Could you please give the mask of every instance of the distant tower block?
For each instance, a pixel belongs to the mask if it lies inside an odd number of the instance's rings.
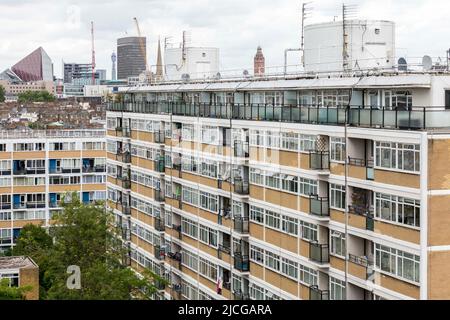
[[[254,63],[254,75],[257,76],[263,76],[265,73],[265,60],[264,56],[262,52],[262,48],[259,46],[258,45],[256,56],[255,54]]]
[[[114,81],[117,80],[116,75],[116,65],[117,57],[115,52],[113,52],[111,57],[112,63],[112,75],[111,79]]]

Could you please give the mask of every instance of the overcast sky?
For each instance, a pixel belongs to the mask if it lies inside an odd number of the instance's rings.
[[[189,31],[191,45],[220,47],[222,70],[251,68],[257,45],[262,46],[267,66],[282,66],[284,57],[284,49],[300,47],[301,1],[289,0],[84,0],[0,0],[0,24],[2,28],[0,39],[0,71],[4,70],[41,45],[53,59],[56,76],[61,77],[62,62],[91,62],[90,21],[94,20],[97,69],[107,69],[110,78],[111,61],[110,57],[116,46],[116,39],[125,35],[134,36],[137,32],[132,17],[138,17],[143,35],[147,36],[149,64],[155,64],[157,39],[172,36],[171,43],[180,43],[183,29]],[[358,5],[357,18],[393,20],[396,24],[397,44],[397,54],[409,57],[420,57],[426,54],[436,57],[445,56],[445,52],[450,46],[450,2],[446,0],[356,0],[347,3]],[[340,16],[342,1],[317,0],[312,3],[313,13],[307,23],[330,21],[336,16]],[[294,53],[288,64],[297,64]]]

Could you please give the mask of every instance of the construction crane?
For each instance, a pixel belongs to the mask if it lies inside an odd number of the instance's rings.
[[[94,37],[94,23],[95,22],[91,21],[91,31],[92,49],[92,85],[95,85],[95,70],[96,66],[95,57]]]
[[[138,21],[136,17],[134,17],[134,19],[138,34],[139,38],[140,47],[142,56],[143,56],[145,65],[145,73],[146,81],[149,81],[151,78],[151,72],[150,72],[147,60],[146,48],[145,47],[144,42],[139,25]]]

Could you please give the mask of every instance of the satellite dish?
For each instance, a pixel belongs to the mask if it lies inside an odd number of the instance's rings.
[[[407,71],[407,63],[406,59],[402,57],[398,61],[398,70],[401,71]]]
[[[220,80],[221,79],[221,75],[219,71],[216,75],[216,79]]]
[[[181,77],[183,81],[188,82],[190,79],[190,75],[185,73],[184,75],[183,73]]]
[[[426,55],[422,58],[422,65],[424,70],[427,71],[431,70],[433,65],[432,58],[430,56]]]
[[[248,70],[244,70],[243,73],[243,74],[246,78],[249,74],[249,71]]]

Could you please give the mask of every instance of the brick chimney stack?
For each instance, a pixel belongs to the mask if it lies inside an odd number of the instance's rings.
[[[265,60],[264,56],[262,52],[262,48],[259,46],[258,45],[256,56],[255,54],[254,63],[254,75],[257,76],[263,76],[265,73]]]

